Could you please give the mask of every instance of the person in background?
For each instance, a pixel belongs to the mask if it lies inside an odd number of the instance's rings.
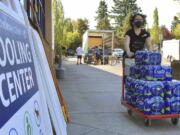
[[[81,59],[82,61],[82,54],[83,52],[81,47],[80,46],[76,49],[77,59],[77,64],[82,64]]]
[[[99,49],[97,45],[94,50],[95,56],[96,61],[95,59],[95,65],[99,65],[101,62],[101,52],[100,47]]]
[[[59,64],[59,56],[57,55],[55,55],[55,64]]]
[[[150,50],[152,50],[152,47],[150,37],[150,33],[145,30],[144,27],[146,23],[146,16],[142,14],[136,14],[131,17],[129,23],[130,21],[131,29],[128,30],[125,34],[124,44],[125,52],[125,56],[130,58],[133,57],[134,57],[136,51],[145,49],[145,44],[147,45],[147,49]]]

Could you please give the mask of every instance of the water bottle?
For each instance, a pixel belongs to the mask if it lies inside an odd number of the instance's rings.
[[[174,97],[170,98],[166,98],[165,101],[165,110],[166,114],[179,114],[180,112],[180,97]]]
[[[168,98],[176,97],[180,97],[180,81],[174,80],[172,81],[168,81],[164,82],[165,88],[165,97]]]
[[[136,101],[136,107],[138,110],[143,112],[144,108],[144,101],[145,99],[143,95],[139,95],[141,96],[137,96]]]
[[[144,79],[151,81],[156,80],[156,78],[154,76],[154,68],[156,67],[149,65],[151,66],[145,66],[144,68],[143,75],[144,73],[143,77],[144,75]]]
[[[144,87],[145,91],[144,89],[144,95],[146,98],[150,98],[156,96],[164,97],[164,86],[163,82],[157,81],[147,81]]]
[[[143,55],[142,58],[143,56],[142,61],[142,65],[151,65],[151,63],[150,54],[153,52],[149,51],[143,51]]]
[[[150,115],[160,115],[165,113],[165,103],[163,98],[159,96],[155,96],[149,99],[146,99],[144,105],[144,113]]]
[[[139,65],[132,65],[130,68],[130,76],[135,78],[138,79],[140,78],[140,74],[141,70]]]
[[[172,81],[172,68],[169,66],[162,66],[163,69],[165,69],[165,76],[163,81]]]
[[[143,97],[144,93],[145,88],[144,88],[146,81],[142,80],[138,80],[136,81],[135,90],[135,95],[139,96],[142,95]]]
[[[150,53],[149,54],[149,60],[150,58],[149,62],[150,60],[150,65],[160,65],[161,63],[161,54],[158,52],[152,52]]]
[[[142,65],[142,62],[144,51],[136,51],[135,56],[135,64],[138,65]]]

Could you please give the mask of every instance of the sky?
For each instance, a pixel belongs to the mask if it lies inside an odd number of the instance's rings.
[[[153,12],[156,7],[158,8],[159,16],[159,22],[160,26],[163,25],[164,25],[169,29],[170,29],[173,18],[179,11],[180,14],[180,4],[177,3],[172,0],[137,0],[137,2],[138,6],[142,8],[143,13],[147,15],[147,19],[148,27],[151,27],[153,22]],[[87,18],[89,21],[90,29],[95,29],[96,22],[95,19],[97,9],[99,5],[99,1],[101,0],[61,0],[64,8],[65,16],[66,17],[74,19],[74,20],[80,18]],[[109,12],[112,8],[111,8],[113,5],[113,0],[106,0],[108,7]]]

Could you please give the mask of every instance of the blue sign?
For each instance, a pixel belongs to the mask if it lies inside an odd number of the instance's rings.
[[[35,72],[34,64],[33,59],[30,42],[29,41],[27,28],[22,24],[15,19],[9,16],[2,12],[0,12],[0,128],[23,106],[38,90],[37,80]]]

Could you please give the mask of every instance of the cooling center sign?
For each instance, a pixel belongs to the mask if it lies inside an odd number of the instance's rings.
[[[43,131],[44,127],[42,120],[42,115],[41,102],[40,98],[35,70],[31,48],[28,36],[28,32],[26,27],[22,24],[17,21],[13,18],[0,11],[0,135],[44,135]]]

